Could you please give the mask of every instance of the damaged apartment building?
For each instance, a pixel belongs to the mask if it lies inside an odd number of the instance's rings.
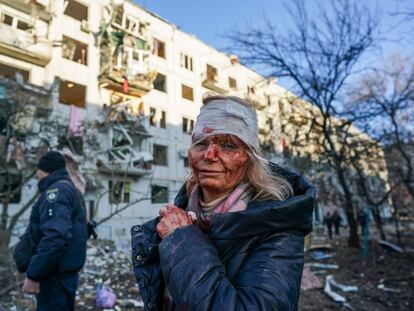
[[[60,150],[66,157],[68,169],[76,185],[84,193],[88,218],[99,222],[98,233],[103,238],[118,239],[127,238],[130,227],[158,215],[159,208],[172,201],[182,185],[189,170],[187,153],[195,120],[201,106],[203,94],[210,91],[220,94],[241,96],[253,102],[257,107],[262,146],[268,154],[279,155],[286,143],[280,131],[278,100],[286,92],[272,79],[267,79],[238,62],[237,57],[227,55],[211,47],[156,15],[126,0],[0,0],[0,150],[3,163],[0,168],[0,199],[8,214],[13,215],[36,194],[36,181],[31,175],[40,156],[49,149]],[[23,228],[29,219],[27,210],[20,218],[17,230]]]

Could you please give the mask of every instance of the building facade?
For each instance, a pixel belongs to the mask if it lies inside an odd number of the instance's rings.
[[[172,201],[183,183],[188,172],[187,150],[190,144],[192,129],[206,92],[239,96],[253,101],[258,109],[262,144],[270,147],[278,133],[277,105],[272,104],[283,89],[272,80],[267,79],[239,63],[237,57],[225,54],[207,45],[192,35],[179,30],[176,26],[129,1],[46,0],[38,1],[12,1],[0,0],[0,71],[4,99],[14,103],[9,115],[11,123],[23,123],[27,130],[22,132],[17,126],[7,133],[7,119],[3,123],[3,154],[8,163],[7,176],[14,176],[16,186],[23,178],[21,171],[32,169],[41,153],[50,148],[61,150],[65,154],[71,175],[80,189],[85,193],[86,207],[90,220],[103,221],[98,230],[102,237],[116,239],[128,236],[128,230],[134,224],[143,222],[157,215],[159,208]],[[36,193],[36,181],[31,178],[11,200],[10,206],[17,211]],[[22,91],[28,89],[33,100],[30,104],[22,101]],[[22,228],[28,217],[27,211],[19,221]]]
[[[49,148],[61,150],[65,154],[70,174],[78,187],[84,192],[88,217],[99,222],[98,233],[103,238],[117,239],[128,238],[130,227],[156,217],[160,208],[173,201],[176,193],[182,186],[189,171],[187,151],[191,141],[191,133],[205,93],[212,92],[224,95],[234,95],[250,100],[257,108],[261,143],[265,154],[279,162],[289,140],[294,140],[283,128],[282,112],[287,104],[280,100],[291,94],[277,84],[276,79],[268,79],[238,62],[237,56],[225,54],[207,45],[192,35],[182,31],[173,24],[129,1],[121,0],[0,0],[0,108],[2,112],[0,120],[0,152],[5,164],[0,169],[0,196],[11,217],[23,211],[15,228],[17,232],[28,222],[28,204],[36,192],[36,180],[29,177],[39,156]],[[295,111],[302,110],[300,104]]]

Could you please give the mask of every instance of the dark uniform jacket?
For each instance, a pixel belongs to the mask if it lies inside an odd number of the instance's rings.
[[[13,257],[20,272],[25,272],[28,278],[37,282],[50,278],[75,276],[85,263],[86,253],[87,227],[82,195],[72,183],[66,169],[59,169],[41,180],[38,185],[40,196],[32,208],[29,225],[25,233],[16,247]]]
[[[196,225],[190,225],[176,230],[161,241],[156,232],[155,228],[159,218],[138,226],[132,227],[132,257],[134,270],[145,306],[145,310],[161,310],[164,290],[166,283],[173,300],[175,310],[224,310],[228,311],[255,310],[297,310],[303,266],[304,235],[310,232],[312,227],[312,214],[315,196],[315,188],[298,174],[274,166],[273,169],[287,178],[294,188],[294,196],[284,201],[251,201],[245,211],[214,215],[211,221],[210,230],[206,236]],[[183,209],[187,208],[188,198],[183,187],[175,200],[175,205]]]

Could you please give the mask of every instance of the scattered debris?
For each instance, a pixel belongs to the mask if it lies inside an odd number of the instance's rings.
[[[328,275],[330,276],[327,276],[326,280],[329,281],[332,286],[339,289],[344,292],[357,291],[358,291],[358,287],[356,286],[350,286],[344,285],[337,283],[332,275]]]
[[[331,298],[335,301],[338,302],[346,302],[346,298],[338,294],[332,290],[331,285],[328,278],[330,276],[327,276],[325,283],[324,292]]]
[[[324,292],[335,301],[338,302],[346,302],[346,298],[345,297],[340,295],[332,290],[332,287],[336,288],[344,292],[355,291],[359,290],[357,286],[348,286],[337,283],[332,275],[328,275],[326,278],[325,283]]]
[[[333,252],[328,252],[317,250],[319,251],[313,251],[309,252],[309,256],[311,259],[318,260],[329,259],[334,257],[335,255],[335,253]]]
[[[305,265],[303,272],[301,285],[301,289],[304,290],[316,289],[320,289],[324,287],[322,282],[310,269],[310,267]]]
[[[115,306],[116,302],[117,301],[116,296],[110,288],[101,284],[100,286],[99,284],[96,294],[96,306],[99,308],[112,308]]]
[[[401,290],[387,287],[386,288],[384,284],[378,284],[377,288],[387,292],[399,293],[403,292]]]
[[[307,263],[306,265],[310,267],[312,270],[316,269],[316,270],[333,269],[338,269],[339,267],[339,266],[335,264],[331,264],[313,263]]]
[[[390,250],[400,253],[404,253],[404,251],[401,247],[397,245],[384,240],[378,240],[378,243],[382,246]]]
[[[84,311],[87,310],[95,310],[106,301],[105,307],[111,310],[141,310],[143,305],[132,269],[132,265],[130,259],[130,252],[129,245],[115,245],[114,241],[102,240],[88,240],[87,258],[84,269],[81,271],[80,280],[76,302],[76,310]],[[114,297],[117,300],[113,307],[109,307],[109,303],[114,301]]]

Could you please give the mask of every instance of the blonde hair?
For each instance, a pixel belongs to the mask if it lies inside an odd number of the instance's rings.
[[[263,158],[258,158],[256,154],[249,148],[245,149],[249,157],[246,172],[244,177],[244,181],[250,184],[252,193],[254,194],[252,200],[285,200],[293,194],[293,189],[290,183],[282,176],[276,173],[272,172],[268,162],[263,160]],[[192,190],[197,183],[191,170],[189,175],[186,180],[186,186],[187,194],[190,195]]]
[[[293,189],[290,183],[282,176],[274,172],[272,172],[268,161],[263,158],[260,150],[255,150],[250,146],[246,145],[245,150],[249,156],[244,181],[250,184],[251,187],[254,194],[253,200],[284,200],[293,194]],[[249,106],[254,110],[255,109],[252,103],[243,99],[233,96],[224,96],[210,93],[203,95],[203,104],[208,104],[209,101],[220,99],[230,99],[242,105]],[[190,194],[196,183],[194,176],[191,169],[190,175],[187,177],[186,184],[187,193]]]

